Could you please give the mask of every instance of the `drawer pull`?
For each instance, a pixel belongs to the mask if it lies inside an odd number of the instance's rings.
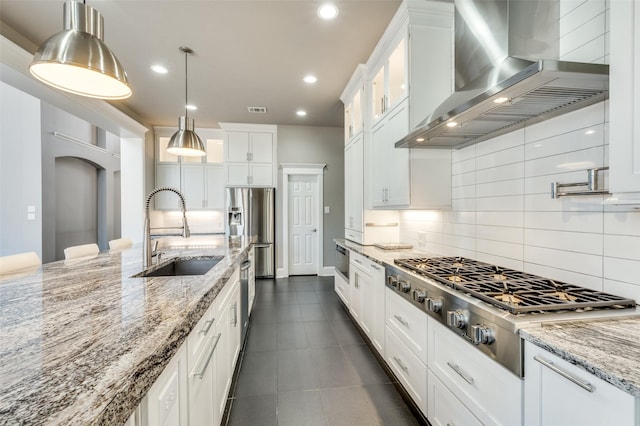
[[[403,325],[408,328],[409,325],[407,321],[405,320],[400,316],[396,314],[394,314],[394,316],[398,321],[399,322]]]
[[[456,364],[455,363],[447,362],[447,365],[452,369],[468,383],[472,385],[473,385],[474,381],[474,379],[465,372]]]
[[[394,360],[402,370],[406,373],[408,373],[408,368],[404,364],[399,358],[394,356],[393,358]]]
[[[362,265],[362,262],[361,261],[357,259],[353,259],[353,261],[361,265]]]
[[[216,337],[214,342],[211,348],[207,354],[200,357],[196,363],[196,365],[191,373],[191,376],[198,376],[201,380],[204,376],[204,374],[216,348],[221,336],[220,332]]]
[[[214,319],[206,321],[204,326],[203,327],[199,332],[201,334],[206,335],[209,331],[215,320],[215,317]]]
[[[369,265],[372,266],[370,267],[376,270],[380,270],[381,268],[378,266],[373,264]]]
[[[541,357],[536,355],[534,359],[541,364],[565,378],[586,390],[590,392],[594,392],[594,387],[588,382],[582,380],[565,371],[554,364],[550,361],[548,361]]]

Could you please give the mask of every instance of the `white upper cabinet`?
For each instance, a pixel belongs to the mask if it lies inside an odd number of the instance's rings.
[[[219,123],[226,133],[225,154],[225,182],[227,186],[240,186],[273,187],[276,181],[276,165],[277,126],[266,125],[231,123]]]
[[[407,135],[416,125],[430,114],[453,90],[453,5],[449,3],[418,0],[404,0],[367,62],[368,106],[366,110],[370,112],[371,144],[370,154],[371,162],[370,174],[365,177],[370,194],[370,205],[374,208],[440,207],[450,205],[450,195],[441,193],[439,175],[412,186],[412,167],[427,167],[423,164],[424,154],[413,160],[411,151],[405,148],[395,148],[395,143]],[[442,176],[450,178],[450,163]],[[434,187],[437,192],[435,197],[430,194]],[[438,161],[443,157],[439,154],[434,154]],[[421,201],[414,204],[414,198]]]
[[[185,197],[187,210],[201,210],[222,209],[224,205],[223,153],[224,139],[224,133],[217,129],[197,129],[196,131],[205,145],[206,155],[201,157],[187,157],[177,156],[167,153],[166,149],[172,134],[178,129],[174,128],[157,127],[153,129],[155,134],[156,182],[156,187],[172,187],[181,191]],[[154,197],[155,206],[156,210],[179,210],[181,207],[178,199],[175,195],[167,193],[160,193]]]
[[[364,64],[360,64],[356,69],[340,98],[344,105],[344,117],[345,145],[356,136],[357,136],[364,130],[365,114],[363,110],[363,106],[366,102],[365,93],[364,80],[366,76],[366,68]]]
[[[610,104],[609,142],[610,190],[614,195],[612,202],[626,202],[640,204],[640,4],[633,0],[616,0],[610,2]]]

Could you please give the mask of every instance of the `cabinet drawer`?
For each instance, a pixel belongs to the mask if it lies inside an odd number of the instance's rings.
[[[350,303],[348,295],[350,294],[349,282],[343,278],[339,273],[335,273],[334,278],[335,291],[346,306],[349,307]]]
[[[636,417],[636,398],[590,373],[529,342],[525,342],[525,401],[524,414],[526,426],[557,426],[571,424],[585,426],[608,425],[625,426],[638,425]]]
[[[421,311],[388,288],[385,288],[386,308],[385,322],[388,327],[393,330],[403,343],[426,365],[427,361],[427,314]]]
[[[215,332],[216,310],[216,299],[214,301],[190,333],[187,339],[187,362],[189,367],[193,366],[201,352],[204,348],[205,344]]]
[[[448,426],[452,425],[469,426],[481,426],[482,424],[456,397],[429,369],[428,374],[428,418],[432,425],[437,426]]]
[[[483,424],[494,425],[522,425],[522,401],[523,385],[522,380],[494,361],[447,328],[429,317],[429,337],[428,342],[429,352],[428,367]]]
[[[399,338],[388,326],[385,329],[385,352],[386,350],[385,360],[419,408],[426,416],[427,410],[427,405],[426,401],[427,391],[427,368]]]

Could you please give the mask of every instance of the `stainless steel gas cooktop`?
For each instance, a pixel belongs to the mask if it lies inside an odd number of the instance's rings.
[[[521,327],[552,321],[592,319],[640,315],[634,300],[510,269],[460,257],[437,257],[432,258],[396,259],[395,266],[386,266],[386,285],[396,293],[425,312],[494,360],[518,376],[523,377],[523,344],[518,332]]]

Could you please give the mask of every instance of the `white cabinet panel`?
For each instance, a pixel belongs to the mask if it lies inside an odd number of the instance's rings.
[[[442,382],[446,387],[450,389],[471,413],[485,424],[500,425],[522,425],[522,412],[523,384],[521,379],[498,364],[440,323],[429,316],[428,344],[429,348],[428,367]]]
[[[152,425],[188,425],[188,411],[187,370],[186,349],[183,344],[177,352],[153,385],[149,390],[146,397],[147,407],[147,424]]]
[[[338,295],[348,309],[350,306],[350,297],[351,291],[349,281],[345,280],[342,276],[337,273],[334,276],[334,282],[335,290]]]
[[[277,126],[266,125],[235,123],[220,123],[221,128],[226,132],[225,155],[225,163],[225,185],[231,186],[275,187],[276,172]]]
[[[463,406],[453,393],[430,371],[428,371],[428,418],[431,424],[435,426],[481,426],[482,424],[467,408]]]
[[[250,151],[249,146],[249,132],[229,132],[227,135],[226,154],[226,160],[232,162],[244,162],[249,160],[247,155]]]
[[[187,210],[201,209],[205,207],[205,199],[204,201],[205,191],[204,170],[202,165],[181,165],[181,171],[182,181],[181,191],[185,198]]]
[[[224,167],[221,165],[208,165],[204,167],[204,174],[205,172],[204,180],[206,192],[205,193],[205,203],[204,207],[208,209],[217,209],[221,210],[224,209]]]
[[[425,365],[427,362],[427,314],[411,304],[389,288],[385,288],[386,296],[386,324],[416,355]]]
[[[557,426],[573,424],[584,426],[608,425],[625,426],[637,425],[635,411],[636,401],[634,397],[578,367],[567,362],[560,358],[529,342],[525,342],[525,404],[524,409],[526,426]]]
[[[264,186],[269,187],[274,186],[273,177],[273,168],[272,164],[261,164],[251,163],[249,168],[250,170],[250,179],[251,185],[256,186]]]
[[[273,134],[269,133],[250,133],[251,146],[251,152],[252,154],[251,161],[255,162],[272,163],[273,159]]]
[[[180,164],[156,164],[156,187],[171,187],[179,190],[181,189],[180,180]],[[169,192],[163,191],[154,196],[155,208],[157,210],[177,210],[181,209],[179,198],[174,194]]]

